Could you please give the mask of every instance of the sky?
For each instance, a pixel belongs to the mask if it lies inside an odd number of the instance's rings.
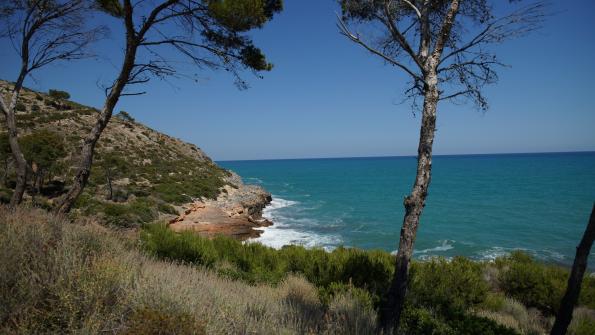
[[[401,104],[407,76],[396,68],[388,66],[339,34],[336,24],[337,3],[331,0],[285,0],[284,10],[263,28],[249,33],[275,67],[260,80],[249,72],[243,73],[251,88],[239,91],[228,72],[198,71],[199,82],[187,79],[153,80],[141,88],[147,94],[122,98],[114,111],[125,110],[136,119],[154,129],[195,144],[216,160],[416,155],[419,132],[420,115],[414,115],[409,103]],[[554,1],[551,9],[555,14],[548,18],[540,31],[495,47],[500,59],[510,66],[499,70],[499,82],[483,90],[491,106],[487,112],[478,111],[473,105],[439,104],[434,154],[478,154],[534,152],[595,151],[595,79],[595,0]],[[54,88],[68,91],[73,101],[101,108],[105,94],[97,83],[107,84],[115,78],[122,48],[121,26],[112,19],[98,13],[94,20],[108,24],[112,30],[110,38],[94,46],[99,58],[52,65],[36,72],[26,82],[27,87],[42,91]],[[4,47],[0,49],[0,78],[15,81],[19,63],[13,48]]]

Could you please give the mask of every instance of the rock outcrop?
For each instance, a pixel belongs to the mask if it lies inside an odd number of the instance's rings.
[[[237,174],[232,172],[226,179],[227,185],[224,186],[219,196],[214,200],[202,199],[183,205],[183,213],[169,222],[170,229],[177,231],[191,230],[204,236],[211,237],[218,235],[225,235],[243,240],[259,236],[263,232],[255,228],[270,226],[271,222],[262,217],[262,212],[265,206],[271,202],[271,195],[260,186],[252,185],[245,185]]]

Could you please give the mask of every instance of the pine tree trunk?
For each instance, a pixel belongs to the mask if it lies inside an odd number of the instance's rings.
[[[113,110],[119,99],[130,77],[130,73],[134,67],[134,63],[138,44],[138,40],[133,36],[127,36],[127,48],[121,70],[117,80],[107,96],[105,103],[91,131],[86,138],[81,149],[80,159],[77,172],[74,177],[72,186],[67,193],[61,200],[54,210],[57,214],[63,214],[69,212],[86,185],[91,172],[91,169],[95,147],[101,135],[111,118]]]
[[[587,265],[587,261],[595,238],[595,204],[594,204],[586,230],[576,250],[576,254],[570,276],[568,281],[566,293],[563,298],[554,324],[550,334],[553,335],[562,335],[566,334],[569,325],[572,319],[573,310],[579,298],[582,282]]]
[[[26,65],[24,65],[15,84],[9,105],[4,102],[4,98],[0,96],[0,106],[5,116],[6,124],[8,132],[8,139],[10,148],[15,162],[16,186],[10,201],[10,207],[13,208],[22,202],[22,200],[25,190],[26,185],[27,163],[18,143],[18,133],[16,123],[15,111],[21,89],[27,73]]]
[[[386,331],[395,330],[398,326],[404,306],[409,273],[409,265],[413,251],[414,244],[421,214],[424,207],[431,178],[432,150],[436,126],[436,111],[439,95],[436,82],[436,73],[430,73],[427,78],[428,85],[424,98],[417,162],[417,172],[412,192],[404,200],[405,213],[400,235],[399,247],[396,259],[395,271],[388,294],[387,300],[381,311],[381,326]]]

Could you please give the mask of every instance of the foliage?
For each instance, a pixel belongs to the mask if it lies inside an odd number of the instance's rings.
[[[144,227],[142,235],[143,244],[146,250],[159,257],[193,263],[217,269],[220,274],[235,279],[240,279],[253,284],[258,283],[279,284],[289,273],[300,274],[319,288],[326,299],[334,293],[347,291],[343,285],[367,290],[372,295],[368,298],[376,304],[380,302],[380,297],[387,288],[392,271],[392,257],[387,253],[376,251],[367,252],[358,249],[338,248],[330,252],[319,249],[308,249],[298,246],[286,246],[279,251],[256,243],[243,244],[238,241],[225,237],[217,237],[211,240],[199,236],[190,232],[175,233],[163,225],[153,224]]]
[[[254,243],[244,243],[225,237],[217,237],[210,240],[189,232],[175,233],[163,225],[153,224],[144,227],[141,238],[144,249],[158,257],[201,265],[217,271],[219,275],[253,284],[263,283],[277,285],[289,274],[301,275],[316,286],[322,303],[328,306],[337,296],[348,294],[362,306],[377,308],[381,303],[392,276],[394,258],[386,252],[341,248],[328,252],[321,249],[309,249],[299,246],[287,246],[277,250]],[[438,258],[412,264],[410,287],[401,330],[408,334],[477,334],[479,329],[481,334],[516,334],[515,329],[524,333],[531,333],[536,329],[543,329],[544,318],[498,292],[502,290],[507,294],[513,295],[506,280],[491,290],[483,275],[488,267],[492,269],[494,265],[473,261],[459,256],[449,260]],[[554,268],[567,273],[559,268],[536,262],[526,255],[516,253],[510,257],[498,259],[496,265],[503,277],[513,274],[505,269],[521,260],[546,273]],[[587,299],[593,294],[589,286],[592,279],[587,279],[581,295],[581,304],[591,304]],[[524,293],[528,297],[541,295],[541,286],[526,285]],[[556,285],[546,279],[542,286],[550,289]],[[474,310],[484,310],[486,313],[470,313]],[[529,277],[530,284],[535,281]],[[523,277],[515,280],[527,279]]]
[[[27,110],[26,106],[25,104],[21,102],[17,102],[16,106],[15,107],[16,111],[21,111],[23,112]]]
[[[148,198],[139,198],[129,203],[122,204],[106,202],[100,203],[102,205],[98,208],[98,213],[102,213],[105,222],[111,225],[123,227],[133,227],[145,222],[149,222],[155,219],[157,215],[153,201]]]
[[[0,244],[3,248],[0,259],[0,334],[97,334],[105,332],[124,334],[373,334],[375,329],[375,312],[362,307],[348,295],[341,295],[327,310],[319,303],[316,289],[303,278],[288,277],[277,287],[262,285],[252,285],[219,277],[212,272],[192,266],[176,264],[156,260],[139,252],[130,240],[110,230],[82,222],[68,222],[38,210],[21,207],[12,212],[0,206]]]
[[[62,100],[66,100],[70,99],[70,95],[68,92],[55,89],[51,89],[48,91],[48,95],[53,98],[55,99]]]
[[[529,307],[535,307],[547,314],[552,315],[557,311],[561,299],[565,291],[568,278],[568,271],[560,267],[552,265],[544,265],[535,261],[529,256],[521,252],[514,252],[508,257],[500,259],[497,263],[501,270],[499,279],[501,287],[507,295],[513,297]],[[585,277],[583,281],[579,303],[595,309],[595,278]]]
[[[116,117],[119,118],[124,121],[134,123],[135,121],[135,120],[128,112],[124,111],[120,111],[117,115],[116,113]]]
[[[35,163],[36,167],[34,170],[35,175],[42,174],[49,171],[56,172],[62,165],[58,163],[66,154],[63,138],[58,134],[48,130],[41,130],[21,137],[19,142],[24,155],[31,168]]]
[[[480,264],[463,257],[456,257],[449,261],[442,259],[434,259],[424,262],[415,263],[410,270],[412,274],[412,279],[409,283],[410,287],[410,295],[415,304],[434,308],[439,310],[444,314],[462,314],[468,309],[484,301],[487,295],[488,287],[482,276],[482,269]]]

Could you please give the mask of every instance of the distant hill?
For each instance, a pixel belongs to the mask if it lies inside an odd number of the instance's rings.
[[[218,166],[197,146],[159,132],[137,122],[125,111],[114,116],[99,140],[89,183],[76,205],[75,212],[96,215],[111,224],[128,226],[150,221],[164,214],[176,215],[178,211],[175,206],[200,198],[215,199],[223,190],[224,185],[235,187],[231,173]],[[93,124],[98,110],[66,99],[64,94],[47,94],[24,88],[17,109],[17,118],[20,142],[47,144],[43,136],[53,135],[60,143],[51,147],[63,145],[64,154],[42,173],[35,184],[31,176],[28,188],[28,199],[42,206],[51,206],[53,201],[66,189],[75,170],[78,150]],[[5,176],[5,185],[0,185],[0,198],[5,200],[10,197],[14,176],[9,152],[4,152],[2,168]],[[0,89],[4,94],[11,87],[10,83],[0,80]],[[3,118],[0,127],[0,135],[7,132]],[[30,175],[36,175],[32,169]],[[27,157],[31,162],[35,159]]]

